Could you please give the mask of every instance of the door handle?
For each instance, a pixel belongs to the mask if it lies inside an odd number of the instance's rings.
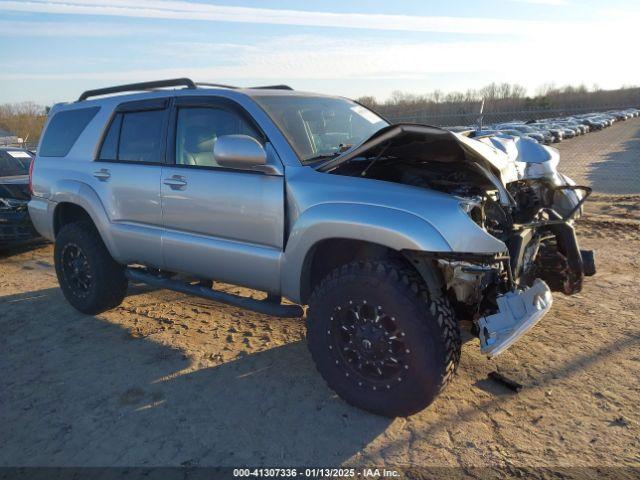
[[[186,187],[187,183],[185,177],[178,175],[172,175],[174,176],[164,179],[163,183],[168,186],[175,190],[182,190]]]
[[[109,169],[103,168],[99,170],[94,172],[93,175],[96,178],[101,181],[105,181],[109,179],[111,176]]]

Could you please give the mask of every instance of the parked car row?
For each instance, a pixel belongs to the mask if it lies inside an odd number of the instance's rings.
[[[474,130],[473,136],[504,135],[529,138],[539,143],[548,145],[553,143],[557,143],[565,139],[573,138],[594,131],[603,129],[618,121],[623,121],[640,115],[640,110],[633,108],[622,110],[616,110],[600,113],[591,113],[560,117],[525,121],[517,120],[487,125],[480,129],[472,126],[462,127],[454,127],[450,129],[455,131],[466,130]]]

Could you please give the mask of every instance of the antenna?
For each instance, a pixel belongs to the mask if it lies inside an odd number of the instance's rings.
[[[483,97],[481,101],[480,112],[480,114],[478,118],[479,130],[480,131],[482,131],[483,125],[483,115],[485,102],[484,97]]]

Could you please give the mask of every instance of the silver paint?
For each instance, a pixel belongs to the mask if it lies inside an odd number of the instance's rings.
[[[36,157],[33,176],[34,196],[29,206],[35,227],[45,237],[54,240],[53,220],[55,210],[63,201],[79,205],[88,212],[114,258],[121,263],[140,263],[268,291],[300,302],[302,269],[307,256],[318,242],[334,238],[366,240],[397,250],[407,249],[438,252],[500,253],[506,250],[504,243],[493,237],[476,225],[460,207],[460,199],[439,192],[382,181],[321,173],[302,165],[284,136],[252,98],[253,91],[200,88],[191,90],[161,91],[119,96],[55,106],[51,112],[100,105],[100,110],[87,126],[65,158]],[[265,149],[269,169],[267,173],[240,169],[198,168],[168,165],[142,165],[95,161],[103,132],[118,104],[127,101],[188,95],[221,97],[235,101],[251,115],[268,139]],[[510,160],[501,152],[470,143],[477,155],[486,154],[504,176]],[[298,93],[278,91],[277,95],[294,95]],[[225,155],[232,156],[231,147]]]

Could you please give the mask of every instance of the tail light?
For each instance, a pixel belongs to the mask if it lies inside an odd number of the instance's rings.
[[[28,187],[29,193],[32,197],[33,193],[33,170],[35,162],[35,157],[33,157],[30,164],[29,169],[29,182]]]

